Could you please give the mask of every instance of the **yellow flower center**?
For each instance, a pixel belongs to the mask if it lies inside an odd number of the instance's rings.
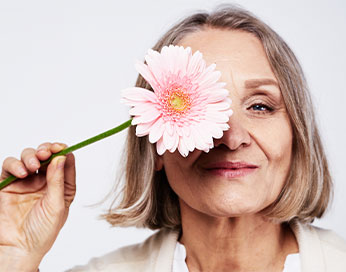
[[[174,111],[182,112],[186,110],[190,104],[189,98],[187,94],[183,93],[180,89],[177,90],[171,94],[168,100],[169,104]]]

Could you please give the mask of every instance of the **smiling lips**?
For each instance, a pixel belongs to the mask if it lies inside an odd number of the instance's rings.
[[[215,175],[224,177],[229,179],[234,178],[241,177],[249,174],[255,171],[258,167],[259,166],[251,164],[244,162],[238,162],[222,161],[224,162],[220,162],[209,164],[204,168],[208,173]]]

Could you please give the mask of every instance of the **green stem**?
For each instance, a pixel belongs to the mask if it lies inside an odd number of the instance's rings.
[[[129,120],[114,128],[100,134],[88,139],[67,148],[59,152],[54,154],[48,159],[40,162],[41,166],[47,165],[52,159],[58,156],[62,156],[72,152],[81,148],[85,146],[89,145],[105,138],[115,134],[125,129],[131,125],[131,123],[132,119]],[[0,183],[0,190],[2,189],[17,179],[18,178],[12,175],[1,182]]]

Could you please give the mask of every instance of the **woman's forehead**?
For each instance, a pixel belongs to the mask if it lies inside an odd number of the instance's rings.
[[[186,47],[188,46],[192,48],[192,52],[198,50],[203,53],[204,57],[207,58],[211,57],[216,58],[220,61],[229,59],[231,57],[239,57],[243,55],[245,51],[249,54],[259,54],[258,50],[263,51],[260,53],[264,54],[264,50],[260,40],[255,36],[248,32],[237,30],[226,30],[211,28],[206,29],[191,33],[185,36],[178,44]]]
[[[202,53],[207,65],[214,63],[216,64],[216,69],[222,72],[223,80],[227,80],[230,77],[232,77],[243,81],[247,79],[270,78],[276,81],[276,79],[269,63],[262,44],[260,40],[252,34],[244,31],[234,30],[224,30],[207,28],[206,30],[202,30],[188,35],[178,43],[185,47],[191,47],[192,51],[194,52],[198,50]]]

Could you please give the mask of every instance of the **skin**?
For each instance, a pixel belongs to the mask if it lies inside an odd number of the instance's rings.
[[[40,168],[39,162],[47,159],[54,153],[56,153],[67,147],[61,143],[45,143],[40,145],[37,149],[31,148],[27,148],[23,150],[20,160],[12,157],[7,157],[3,163],[0,180],[5,180],[8,176],[13,175],[21,179],[11,184],[0,191],[0,271],[36,271],[43,257],[52,246],[59,232],[63,226],[67,218],[70,205],[74,198],[76,189],[75,178],[75,162],[73,153],[66,156],[59,156],[53,159],[48,166]],[[38,174],[30,175],[38,170]]]
[[[193,51],[199,50],[208,64],[216,63],[216,69],[222,72],[221,81],[226,82],[232,101],[232,108],[234,112],[229,121],[230,129],[224,133],[222,138],[214,141],[215,147],[208,153],[196,150],[184,159],[178,152],[172,153],[167,152],[162,156],[157,158],[157,170],[164,168],[170,185],[179,197],[182,220],[182,235],[179,241],[185,245],[187,252],[187,264],[190,272],[203,271],[282,271],[287,254],[298,252],[297,242],[290,228],[268,221],[260,212],[276,200],[286,180],[290,167],[292,144],[292,129],[279,88],[276,84],[277,80],[271,69],[260,41],[248,32],[211,29],[206,29],[186,36],[179,44],[185,47],[190,46]],[[245,176],[233,178],[224,174],[218,175],[204,169],[211,163],[220,161],[242,161],[258,166],[253,172]],[[253,84],[255,79],[271,79],[274,83]]]

